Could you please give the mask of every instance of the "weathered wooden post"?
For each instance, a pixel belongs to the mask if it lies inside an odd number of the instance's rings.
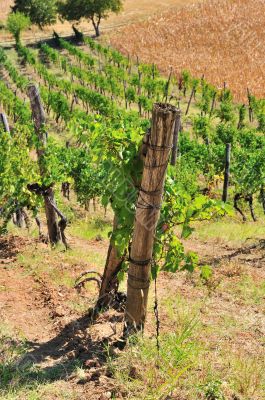
[[[125,318],[125,335],[132,333],[136,331],[143,330],[145,321],[150,280],[151,267],[156,227],[159,218],[164,186],[165,177],[173,140],[173,134],[177,111],[177,109],[172,105],[156,103],[153,108],[152,127],[145,160],[141,185],[136,206],[136,212],[130,258],[127,287],[127,300]]]
[[[185,114],[186,115],[188,115],[192,99],[194,95],[196,90],[195,91],[195,87],[193,87],[191,93],[188,103],[187,108]]]
[[[252,100],[251,92],[250,91],[248,87],[247,89],[247,93],[249,109],[249,122],[253,122],[253,115]]]
[[[47,142],[47,133],[45,130],[45,125],[46,119],[39,92],[36,86],[33,84],[28,86],[28,95],[30,99],[32,114],[35,130],[39,140],[37,151],[38,160],[41,176],[45,176],[46,172],[43,163],[43,158],[45,154],[45,150]],[[57,220],[57,216],[55,208],[52,204],[55,204],[54,196],[54,192],[51,186],[45,190],[45,192],[43,195],[44,199],[49,239],[52,245],[56,244],[61,241],[61,235]]]
[[[8,121],[6,115],[4,113],[0,113],[0,120],[3,126],[5,131],[9,133],[10,133],[10,130]]]
[[[260,189],[260,197],[261,201],[264,214],[265,214],[265,192],[263,184]]]
[[[179,109],[177,109],[176,118],[174,129],[173,140],[173,144],[171,156],[171,165],[174,166],[176,165],[177,155],[178,157],[178,151],[179,135],[181,124],[181,110]]]
[[[229,142],[227,145],[226,143],[225,161],[225,167],[224,182],[222,200],[223,202],[227,202],[228,198],[228,190],[229,186],[230,170],[231,152],[231,145]]]
[[[216,100],[217,92],[215,91],[212,98],[212,101],[210,113],[210,117],[212,116],[215,108],[215,104]]]

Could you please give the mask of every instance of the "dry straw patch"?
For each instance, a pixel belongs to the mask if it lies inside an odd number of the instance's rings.
[[[204,74],[207,80],[220,87],[225,80],[234,93],[237,100],[246,101],[246,87],[249,87],[257,97],[265,97],[265,89],[264,85],[265,75],[265,0],[212,0],[191,5],[175,11],[171,10],[165,13],[151,17],[147,20],[130,25],[111,36],[110,40],[112,44],[123,52],[138,56],[145,62],[153,62],[157,64],[163,73],[168,73],[171,65],[176,75],[183,69],[187,69],[197,76]]]
[[[195,1],[202,1],[200,0],[124,0],[124,4],[123,11],[119,14],[110,14],[109,18],[102,21],[101,28],[103,32],[118,28],[137,21],[142,20],[162,9],[165,10],[171,8],[176,9],[185,5],[191,4]],[[58,20],[56,24],[52,26],[45,27],[43,31],[34,26],[28,31],[23,34],[23,39],[32,41],[42,40],[46,37],[52,35],[54,30],[62,35],[71,35],[72,33],[71,23],[65,22],[63,23]],[[0,0],[0,21],[4,22],[15,0]],[[91,23],[84,19],[79,26],[81,30],[92,35],[94,31]],[[0,42],[10,41],[12,38],[6,31],[0,31]]]

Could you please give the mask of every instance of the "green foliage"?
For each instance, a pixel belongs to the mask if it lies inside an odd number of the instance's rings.
[[[197,321],[188,314],[180,324],[179,319],[175,325],[178,326],[178,331],[168,334],[160,333],[160,350],[158,354],[157,350],[155,338],[132,337],[126,351],[120,353],[119,357],[112,359],[109,356],[109,367],[116,379],[127,391],[132,399],[143,400],[143,399],[156,400],[168,398],[176,388],[181,380],[190,373],[189,370],[197,365],[197,357],[200,351],[199,344],[196,340],[195,336]]]
[[[238,129],[242,129],[245,125],[246,113],[246,107],[243,103],[243,105],[239,106],[239,116]]]
[[[232,95],[230,91],[231,90],[226,89],[221,93],[220,100],[221,100],[219,109],[217,110],[216,111],[216,115],[220,118],[221,122],[234,122],[235,118],[233,110]]]
[[[183,70],[181,74],[181,77],[183,85],[183,90],[185,96],[186,94],[186,92],[189,87],[190,84],[192,80],[191,74],[187,70]]]
[[[236,142],[238,137],[238,132],[236,128],[231,124],[227,124],[221,123],[217,125],[216,130],[215,141],[216,143],[221,142],[224,144],[228,144],[228,143],[232,144]]]
[[[202,93],[200,102],[198,103],[198,107],[201,109],[202,113],[202,115],[206,115],[210,113],[211,109],[211,103],[213,95],[215,92],[213,88],[208,84],[206,83],[204,79],[201,81],[202,89]]]
[[[120,255],[127,255],[132,237],[135,207],[143,166],[140,155],[143,136],[150,125],[149,118],[153,102],[163,100],[169,82],[160,76],[155,66],[141,63],[133,65],[132,61],[115,50],[105,47],[90,38],[84,39],[88,52],[81,49],[60,38],[57,44],[64,49],[63,53],[42,43],[39,58],[35,52],[19,44],[16,49],[23,62],[29,63],[44,83],[40,87],[41,96],[47,113],[58,125],[65,135],[71,135],[71,146],[67,148],[49,139],[46,154],[41,163],[47,173],[42,183],[46,185],[71,182],[80,204],[85,206],[91,198],[99,197],[105,207],[110,204],[117,220],[117,228],[110,236]],[[183,242],[193,233],[196,221],[218,219],[225,215],[231,215],[231,207],[209,197],[211,186],[216,179],[222,179],[224,167],[225,143],[232,143],[232,181],[235,189],[256,193],[264,182],[264,138],[253,128],[245,128],[242,115],[240,130],[235,126],[235,110],[230,91],[223,90],[216,99],[220,106],[213,120],[210,108],[213,97],[218,91],[203,80],[193,79],[187,71],[182,72],[184,90],[193,88],[201,92],[199,104],[200,113],[191,118],[193,133],[181,131],[179,139],[179,156],[176,167],[169,167],[165,188],[165,194],[155,242],[153,277],[162,269],[173,272],[185,269],[191,271],[199,267],[202,278],[207,280],[211,275],[207,267],[201,269],[196,253],[185,253]],[[32,130],[30,110],[0,81],[0,100],[14,120],[25,124]],[[25,92],[30,79],[20,74],[0,48],[0,63],[8,72],[10,78],[21,91]],[[263,103],[252,98],[253,109],[256,117],[263,114]],[[139,112],[122,109],[126,102],[134,109],[139,108]],[[54,72],[51,65],[60,70],[59,74]],[[37,145],[32,135],[28,141]],[[172,79],[170,91],[176,82]],[[126,263],[122,272],[126,270]]]
[[[20,12],[29,17],[31,23],[37,25],[41,28],[47,25],[50,25],[56,22],[56,17],[57,11],[56,0],[15,0],[13,8],[14,13]]]
[[[201,137],[206,143],[209,138],[211,125],[209,117],[196,115],[193,120],[193,130],[197,138]]]
[[[222,384],[223,383],[219,380],[214,380],[210,381],[203,387],[201,389],[204,394],[206,399],[209,400],[225,400],[225,398],[222,392],[221,386]]]
[[[6,27],[9,32],[13,35],[17,44],[20,42],[20,38],[21,34],[22,31],[27,29],[30,25],[30,21],[29,17],[18,11],[19,12],[14,13],[10,13],[8,17]]]
[[[101,20],[107,18],[109,13],[112,12],[117,13],[121,11],[123,0],[96,0],[98,1],[90,0],[67,0],[59,2],[59,10],[60,14],[64,19],[72,21],[80,21],[80,19],[85,18],[91,20],[93,25],[95,29],[96,36],[99,36],[99,27]]]
[[[212,277],[213,273],[213,272],[212,268],[208,265],[203,265],[200,269],[200,276],[202,280],[206,282]]]
[[[27,188],[28,184],[39,181],[38,169],[36,163],[31,159],[30,152],[28,145],[32,131],[26,127],[17,125],[12,131],[12,137],[9,133],[2,131],[0,128],[0,191],[1,217],[3,222],[1,227],[1,231],[4,231],[9,220],[16,209],[27,207],[30,209],[35,210],[38,204],[37,198]]]

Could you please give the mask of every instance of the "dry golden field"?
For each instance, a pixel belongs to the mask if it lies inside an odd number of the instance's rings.
[[[164,73],[168,73],[171,66],[177,75],[182,69],[189,69],[196,77],[205,74],[206,79],[218,86],[222,85],[225,80],[233,91],[237,100],[246,101],[246,88],[249,87],[254,94],[260,97],[265,97],[265,0],[211,0],[209,1],[201,2],[176,10],[170,10],[162,14],[157,14],[144,21],[138,22],[121,29],[116,33],[114,32],[110,39],[111,44],[123,52],[139,56],[142,61],[156,63]]]
[[[194,1],[200,1],[198,0],[162,0],[164,1],[156,0],[124,0],[124,10],[118,15],[111,15],[110,18],[102,22],[102,29],[103,31],[126,25],[146,18],[154,13],[164,11],[170,8],[177,9],[185,5],[194,3]],[[54,29],[61,34],[72,34],[71,24],[67,23],[63,23],[59,22],[54,26],[46,28],[42,32],[35,27],[34,27],[29,31],[24,34],[25,39],[29,38],[36,37],[36,40],[43,38],[46,35],[51,35]],[[0,0],[0,21],[4,21],[9,13],[10,7],[13,3],[13,0]],[[93,33],[92,25],[89,22],[85,21],[80,24],[81,29],[87,32],[87,31]],[[5,32],[0,32],[0,43],[12,38]]]
[[[124,9],[122,13],[118,18],[121,19],[126,18],[126,20],[131,19],[129,20],[135,19],[139,17],[143,17],[152,13],[158,10],[164,9],[168,7],[175,7],[182,6],[193,3],[195,0],[162,0],[164,1],[158,0],[124,0]],[[10,7],[13,3],[13,0],[0,0],[0,19],[5,18],[9,11]]]

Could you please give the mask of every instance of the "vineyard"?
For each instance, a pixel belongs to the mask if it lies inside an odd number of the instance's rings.
[[[67,41],[55,33],[52,40],[28,48],[19,41],[13,49],[0,49],[0,198],[1,214],[0,259],[1,263],[0,288],[0,311],[4,324],[0,328],[0,393],[3,399],[179,399],[262,399],[264,394],[264,258],[265,172],[265,100],[255,97],[255,86],[247,90],[247,103],[237,103],[225,81],[218,88],[208,82],[202,71],[195,78],[184,68],[178,75],[172,70],[164,77],[155,64],[144,63],[76,32],[76,38]],[[234,246],[226,244],[230,231],[235,230]],[[13,299],[8,303],[4,297],[9,290]],[[212,240],[223,235],[224,242],[218,244]],[[24,307],[34,309],[24,318]],[[18,279],[18,289],[12,289]]]

